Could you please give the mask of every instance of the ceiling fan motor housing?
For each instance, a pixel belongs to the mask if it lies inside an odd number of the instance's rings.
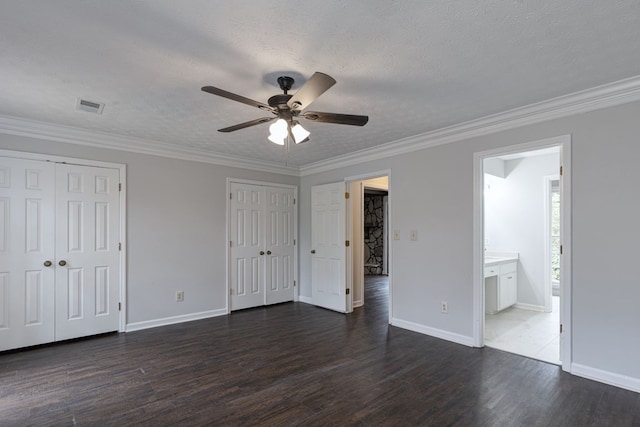
[[[283,90],[285,94],[291,89],[295,81],[294,79],[288,76],[281,76],[279,77],[278,77],[277,81],[281,89],[282,90]]]

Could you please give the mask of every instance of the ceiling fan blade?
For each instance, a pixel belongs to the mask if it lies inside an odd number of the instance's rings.
[[[227,133],[253,126],[269,122],[278,118],[274,116],[275,117],[269,117],[257,119],[232,126],[218,130],[219,132],[223,132]]]
[[[316,122],[327,123],[343,124],[347,125],[364,126],[368,121],[368,116],[356,115],[341,114],[321,112],[312,111],[303,113],[301,116],[308,120]]]
[[[200,89],[205,92],[223,97],[232,100],[246,104],[264,110],[274,112],[275,110],[270,106],[266,104],[244,97],[221,89],[211,86],[205,86]]]
[[[309,79],[290,99],[287,103],[290,108],[294,110],[302,110],[306,108],[316,99],[336,83],[334,79],[326,74],[318,72],[315,72]]]

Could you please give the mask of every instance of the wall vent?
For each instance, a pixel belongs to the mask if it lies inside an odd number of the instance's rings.
[[[92,113],[98,114],[102,114],[103,109],[105,105],[104,103],[99,103],[80,98],[77,98],[76,109]]]

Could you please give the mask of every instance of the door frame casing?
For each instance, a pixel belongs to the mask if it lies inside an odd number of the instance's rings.
[[[122,184],[119,193],[119,242],[121,246],[119,253],[119,303],[120,303],[118,332],[126,332],[127,311],[126,288],[127,290],[126,275],[127,268],[126,261],[127,259],[126,224],[126,193],[127,187],[126,182],[126,165],[124,164],[53,155],[34,152],[26,152],[11,150],[0,149],[0,156],[19,159],[58,163],[64,163],[82,166],[97,167],[102,168],[115,169],[119,171],[119,183]]]
[[[357,175],[343,178],[347,188],[350,188],[352,183],[380,177],[387,176],[388,180],[388,192],[387,197],[388,211],[387,220],[389,224],[392,224],[392,193],[391,188],[392,182],[391,169],[386,169],[382,170]],[[387,244],[388,250],[388,284],[389,288],[388,295],[388,322],[390,325],[393,317],[392,291],[393,253],[392,246],[389,241]],[[347,288],[353,290],[353,265],[352,258],[353,244],[347,250],[347,261],[346,270]],[[346,228],[347,238],[353,242],[352,206],[351,199],[348,199],[346,205]],[[351,298],[347,307],[348,312],[353,311],[352,302]],[[364,215],[361,211],[360,216]],[[363,245],[363,242],[358,243]]]
[[[563,250],[563,254],[561,258],[560,321],[563,330],[562,335],[560,352],[562,369],[571,373],[572,353],[572,325],[571,320],[572,286],[571,273],[572,275],[571,211],[571,134],[559,136],[525,143],[512,145],[474,153],[473,160],[473,311],[473,342],[475,347],[484,347],[484,203],[483,199],[484,187],[484,159],[497,156],[537,150],[552,147],[560,147],[560,165],[563,170],[560,183],[561,199],[561,243]]]
[[[298,239],[298,186],[294,185],[267,182],[263,181],[227,177],[226,182],[226,194],[231,194],[231,187],[232,183],[263,186],[266,187],[275,187],[279,188],[292,189],[294,195],[293,238],[295,242],[293,266],[294,291],[293,294],[295,302],[299,301],[298,255],[299,242]],[[231,269],[231,249],[229,243],[231,240],[231,199],[226,196],[226,241],[225,248],[226,265],[225,278],[227,286],[225,301],[227,315],[231,313],[230,294],[232,288],[230,267]]]

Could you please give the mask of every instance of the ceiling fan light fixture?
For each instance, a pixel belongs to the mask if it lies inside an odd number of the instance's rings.
[[[268,136],[268,139],[275,144],[280,145],[284,145],[285,143],[285,138],[279,138],[276,136],[272,134]]]
[[[293,135],[294,141],[297,144],[307,141],[310,134],[311,133],[304,128],[299,124],[300,123],[294,122],[295,124],[291,130]]]
[[[288,135],[288,126],[287,122],[283,119],[279,119],[269,127],[270,133],[268,139],[272,142],[278,145],[284,145],[286,136]]]

